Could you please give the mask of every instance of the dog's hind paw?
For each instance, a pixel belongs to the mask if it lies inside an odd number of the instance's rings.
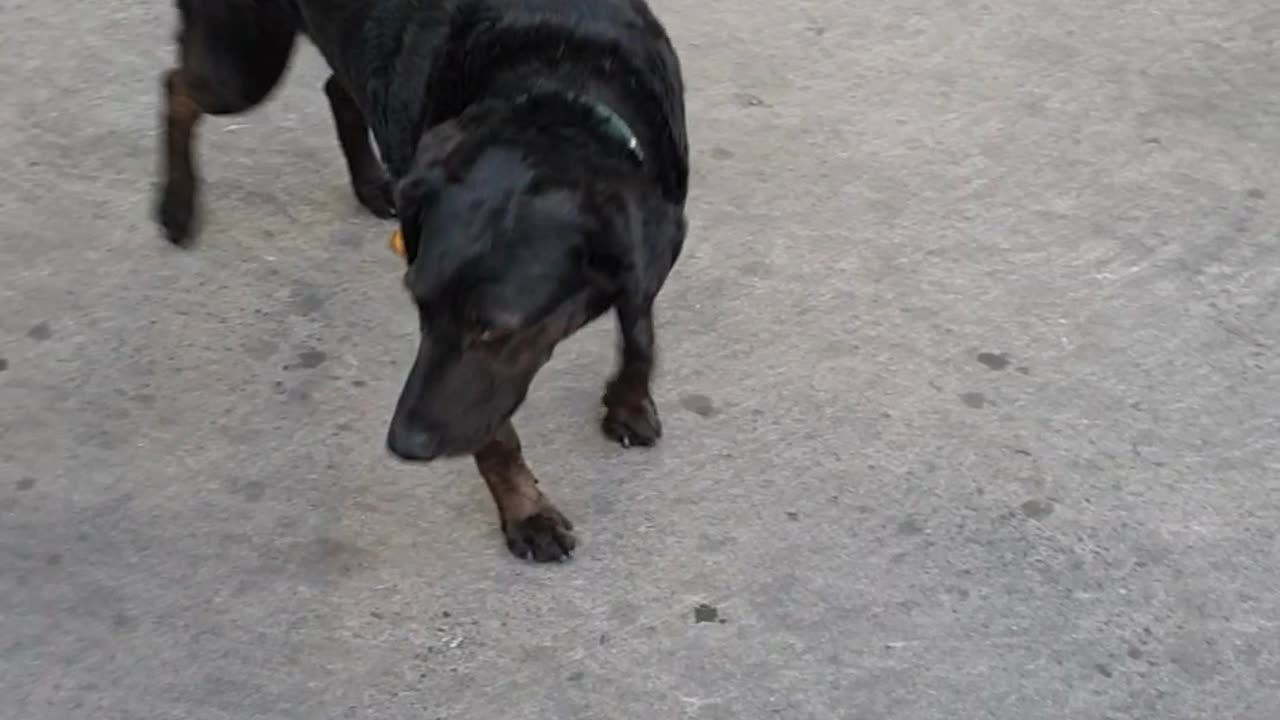
[[[191,184],[169,183],[162,190],[155,211],[156,219],[163,229],[167,239],[174,245],[184,245],[190,238],[192,232],[194,216],[194,191]]]

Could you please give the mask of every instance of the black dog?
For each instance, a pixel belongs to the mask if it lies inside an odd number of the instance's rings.
[[[655,345],[652,306],[684,243],[688,156],[680,65],[664,29],[642,0],[181,0],[180,65],[166,74],[165,176],[157,214],[170,240],[180,244],[190,237],[196,193],[192,154],[193,128],[203,114],[241,113],[263,100],[281,78],[297,34],[309,36],[333,69],[325,88],[357,199],[378,217],[399,216],[409,265],[405,277],[420,319],[421,344],[390,424],[388,447],[400,458],[420,461],[471,453],[496,502],[509,549],[518,556],[544,561],[561,559],[575,548],[571,524],[538,489],[510,420],[557,343],[613,307],[621,324],[621,365],[605,391],[603,431],[624,446],[654,444],[662,431],[650,390]]]

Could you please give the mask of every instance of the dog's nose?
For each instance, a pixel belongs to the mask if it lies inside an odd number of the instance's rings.
[[[412,427],[397,421],[393,421],[388,432],[387,445],[390,452],[402,459],[412,461],[429,461],[434,459],[439,455],[438,448],[439,444],[438,439],[435,435]]]

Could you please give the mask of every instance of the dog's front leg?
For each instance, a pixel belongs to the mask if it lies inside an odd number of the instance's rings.
[[[621,339],[621,359],[619,371],[608,384],[603,399],[606,411],[602,426],[605,434],[625,446],[653,446],[662,435],[662,427],[650,387],[655,358],[655,335],[651,303],[639,307],[623,304],[617,308]]]
[[[330,76],[324,85],[324,91],[329,101],[343,155],[348,168],[351,185],[359,202],[374,215],[380,218],[392,218],[395,212],[390,179],[374,152],[370,142],[368,126],[360,108],[336,76]]]
[[[572,524],[547,498],[538,487],[538,481],[524,461],[520,441],[512,424],[508,420],[487,443],[474,454],[474,459],[494,499],[509,550],[518,557],[543,562],[562,560],[571,554],[576,544]]]

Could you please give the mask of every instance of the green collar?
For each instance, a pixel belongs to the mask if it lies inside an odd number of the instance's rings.
[[[637,136],[623,118],[609,106],[584,96],[568,92],[539,92],[523,94],[516,99],[515,104],[519,105],[538,96],[558,96],[590,111],[597,121],[597,129],[626,148],[639,164],[644,164],[645,155]]]

